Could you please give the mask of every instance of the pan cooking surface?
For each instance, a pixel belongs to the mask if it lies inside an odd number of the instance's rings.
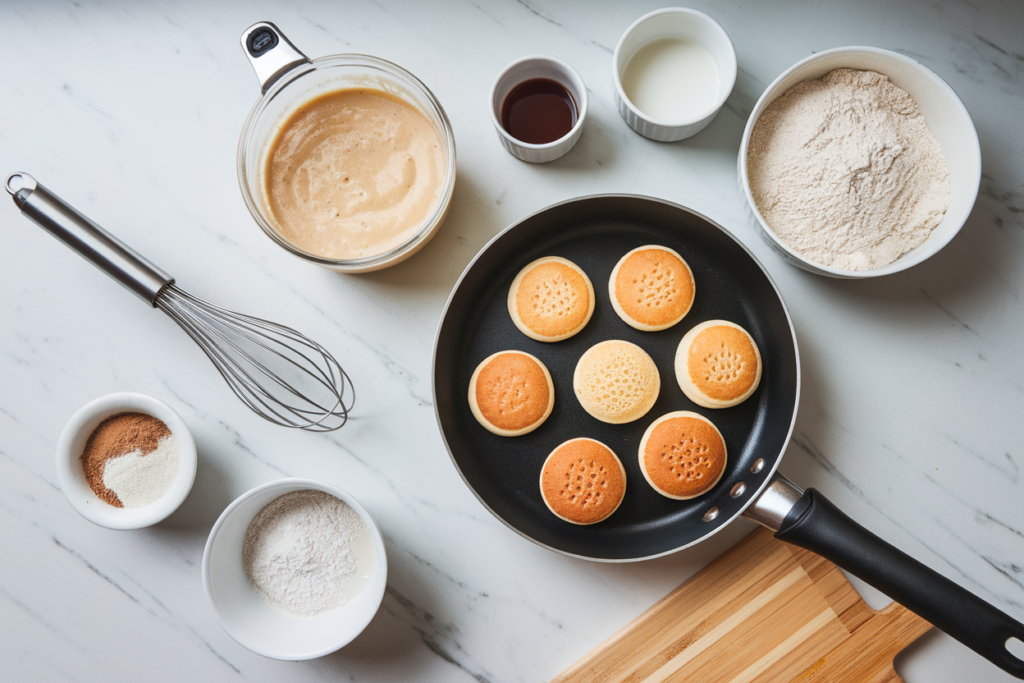
[[[771,474],[787,443],[797,403],[798,363],[790,320],[776,289],[756,261],[735,239],[702,217],[674,204],[635,196],[595,196],[559,204],[527,218],[494,240],[467,270],[451,298],[438,334],[434,368],[435,405],[442,432],[457,469],[477,496],[501,520],[524,536],[560,552],[596,559],[621,560],[659,555],[698,541],[737,515]],[[674,356],[681,337],[698,322],[721,317],[747,328],[760,348],[764,365],[760,387],[745,403],[719,411],[699,407],[684,396],[674,376]],[[726,438],[729,462],[721,481],[709,493],[690,501],[673,501],[655,492],[644,479],[638,463],[638,445],[647,426],[658,416],[674,410],[690,410],[710,418]],[[564,440],[584,435],[611,446],[625,466],[627,481],[624,503],[607,520],[591,526],[577,526],[556,518],[545,506],[539,490],[540,469],[548,454]],[[524,350],[542,360],[550,370],[555,388],[555,407],[547,421],[531,434],[510,438],[489,433],[472,417],[467,398],[470,378],[478,363],[493,353],[510,349]],[[621,321],[611,306],[607,284],[613,267],[626,252],[647,244],[661,244],[679,252],[693,270],[697,294],[692,309],[678,325],[660,332],[640,332]],[[580,266],[592,280],[597,300],[593,318],[579,334],[560,343],[542,343],[526,337],[512,324],[507,307],[508,288],[516,274],[529,262],[547,255],[563,256]],[[588,348],[609,338],[634,342],[650,354],[661,372],[662,389],[656,404],[646,416],[628,425],[607,425],[588,415],[578,403],[571,384],[576,362]],[[744,482],[747,492],[735,499],[729,493],[738,482]],[[702,519],[713,506],[720,510],[716,519],[707,523]],[[766,462],[757,474],[750,472],[759,458]]]

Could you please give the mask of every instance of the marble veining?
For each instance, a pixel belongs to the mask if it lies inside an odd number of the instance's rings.
[[[656,144],[630,131],[614,107],[610,69],[614,44],[635,18],[666,3],[507,0],[245,3],[42,0],[1,6],[0,171],[24,170],[170,273],[189,291],[224,307],[298,328],[331,350],[354,379],[357,397],[351,421],[341,432],[318,436],[274,427],[242,407],[199,349],[181,331],[19,215],[10,200],[0,210],[0,328],[0,679],[15,681],[333,680],[526,682],[548,680],[745,536],[753,524],[741,519],[698,546],[641,564],[599,564],[557,555],[518,536],[483,508],[454,469],[435,423],[430,351],[450,289],[478,250],[509,224],[553,202],[600,192],[640,193],[687,205],[728,228],[761,260],[785,297],[798,332],[804,385],[796,428],[780,470],[802,487],[816,487],[863,525],[1024,621],[1024,355],[1024,138],[1018,132],[1024,106],[1024,7],[1004,1],[821,2],[811,8],[765,3],[687,3],[712,15],[729,32],[738,52],[737,85],[715,121],[697,136],[676,144]],[[917,58],[951,84],[975,120],[985,169],[977,203],[963,230],[938,256],[902,274],[866,282],[828,281],[789,267],[757,237],[735,185],[736,156],[745,121],[764,88],[791,64],[815,52],[845,45],[874,45]],[[448,219],[432,242],[404,264],[375,274],[344,277],[286,255],[260,231],[243,206],[234,169],[238,136],[259,88],[237,39],[257,20],[272,20],[311,58],[343,51],[377,55],[413,71],[441,100],[456,132],[458,178]],[[336,654],[297,664],[264,659],[235,643],[220,627],[202,592],[201,559],[207,534],[222,509],[250,487],[286,476],[323,478],[354,494],[374,515],[384,534],[391,574],[381,610],[362,636]],[[200,464],[192,493],[175,515],[151,529],[123,533],[96,527],[75,514],[59,490],[53,460],[56,441],[67,418],[84,403],[113,391],[141,391],[166,401],[182,415],[196,438]],[[493,76],[508,62],[528,54],[550,54],[573,64],[587,84],[591,114],[572,153],[544,167],[518,162],[501,148],[486,112]],[[908,683],[1012,680],[945,635],[932,632],[901,655],[896,668]],[[870,605],[886,601],[865,588]]]

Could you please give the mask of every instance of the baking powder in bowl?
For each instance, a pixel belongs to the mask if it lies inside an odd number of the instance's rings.
[[[949,172],[944,154],[913,98],[878,72],[837,69],[820,79],[798,83],[763,110],[752,131],[747,154],[747,168],[751,193],[761,215],[774,233],[786,244],[808,260],[842,270],[860,271],[883,267],[924,242],[942,220],[950,202]]]
[[[299,490],[278,497],[263,508],[250,523],[243,542],[243,567],[256,592],[275,608],[293,617],[314,617],[344,605],[366,585],[376,565],[371,535],[359,514],[343,501],[325,492],[317,490]]]

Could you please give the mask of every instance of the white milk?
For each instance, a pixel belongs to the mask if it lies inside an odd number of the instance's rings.
[[[650,42],[640,48],[628,61],[621,75],[622,88],[630,102],[645,115],[666,122],[678,122],[696,118],[711,111],[718,96],[719,88],[718,68],[708,51],[695,42],[680,38],[662,38]]]
[[[368,528],[363,529],[352,541],[351,546],[353,554],[358,563],[358,569],[353,576],[339,584],[346,594],[348,599],[346,604],[351,602],[370,582],[376,572],[377,559],[372,537]]]

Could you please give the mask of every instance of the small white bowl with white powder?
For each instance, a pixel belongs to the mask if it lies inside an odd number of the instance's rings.
[[[351,495],[333,485],[310,479],[284,479],[261,485],[240,496],[226,508],[213,527],[204,552],[202,573],[205,591],[217,617],[229,635],[249,650],[270,658],[294,661],[322,657],[350,643],[371,622],[382,601],[387,579],[387,561],[381,532],[367,510]]]
[[[971,116],[953,90],[937,75],[915,59],[874,47],[848,47],[825,50],[802,60],[779,76],[766,90],[753,109],[745,129],[738,155],[738,180],[755,224],[766,241],[790,263],[816,274],[847,279],[876,277],[902,271],[933,256],[953,239],[968,218],[979,191],[981,170],[980,147]],[[886,78],[870,77],[870,71]]]
[[[194,440],[185,422],[171,407],[155,398],[141,393],[121,392],[100,397],[82,407],[69,419],[58,440],[56,451],[57,475],[61,490],[74,509],[91,522],[111,529],[126,530],[145,528],[166,519],[182,504],[191,490],[197,470],[197,454]],[[104,430],[104,425],[127,419],[136,423],[107,431],[105,448],[110,451],[99,465],[99,472],[87,472],[87,462],[83,457],[90,449],[90,438]],[[133,442],[145,443],[148,437],[149,447],[136,448]]]

